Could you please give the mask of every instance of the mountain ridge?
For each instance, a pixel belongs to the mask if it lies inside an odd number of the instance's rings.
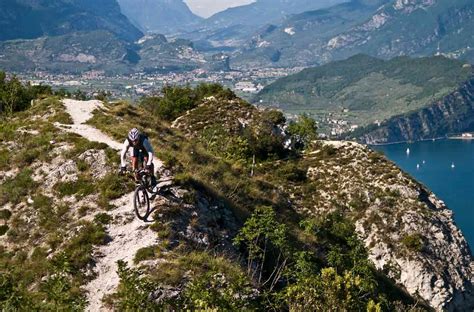
[[[440,54],[455,58],[463,58],[472,62],[472,40],[474,36],[471,25],[474,8],[471,2],[464,0],[449,1],[445,0],[396,0],[386,1],[353,1],[316,12],[312,15],[301,15],[300,25],[306,25],[307,28],[302,27],[295,21],[280,25],[278,31],[272,36],[259,40],[252,39],[233,57],[235,66],[245,68],[247,61],[252,66],[285,66],[322,64],[335,60],[344,59],[360,53],[387,59],[402,55],[417,56],[425,56]],[[311,28],[312,24],[326,24],[332,28],[317,34],[317,28]],[[281,54],[278,59],[269,58],[266,51],[270,49]],[[291,34],[285,34],[285,29],[292,29]],[[290,58],[296,54],[296,63]],[[419,20],[424,20],[420,28]]]
[[[263,309],[269,307],[266,292],[284,296],[284,303],[274,299],[271,306],[310,309],[386,307],[394,311],[413,307],[468,311],[472,306],[473,259],[466,241],[452,220],[452,212],[429,191],[380,155],[357,143],[337,141],[306,141],[306,151],[292,152],[283,146],[286,136],[294,137],[281,126],[286,122],[280,112],[258,109],[238,98],[230,91],[216,85],[202,85],[194,89],[168,86],[160,95],[143,99],[137,105],[121,102],[103,104],[47,98],[47,91],[26,110],[11,114],[2,125],[0,148],[0,251],[1,277],[7,286],[0,303],[8,308],[53,309],[85,309],[94,295],[84,291],[94,279],[106,288],[100,305],[118,309],[192,308],[205,305],[212,308]],[[173,175],[172,197],[159,197],[153,204],[155,217],[139,226],[127,199],[134,186],[114,171],[119,165],[118,153],[105,143],[122,141],[129,128],[138,126],[146,131],[163,164],[158,171],[161,176]],[[268,237],[267,245],[281,257],[269,258],[270,253],[254,258],[247,252],[255,233]],[[271,272],[283,266],[289,270],[274,281],[282,283],[282,289],[269,286],[258,275],[271,276]],[[121,241],[138,239],[143,236],[147,246],[139,249],[115,250]],[[87,140],[81,135],[102,132],[110,137],[101,143]],[[267,263],[270,270],[248,271],[247,261],[265,265],[265,259],[276,259]],[[126,260],[107,267],[122,252]],[[13,161],[8,158],[13,147],[18,152]],[[61,285],[61,293],[48,294]],[[421,296],[415,300],[403,291]],[[133,233],[123,232],[127,227],[135,229]],[[99,252],[114,249],[105,256]],[[341,301],[347,295],[354,299]],[[304,139],[304,132],[296,131]]]
[[[393,117],[406,114],[416,113],[437,101],[456,92],[459,87],[472,78],[473,72],[472,66],[460,61],[438,56],[419,58],[399,57],[388,60],[384,60],[360,54],[346,60],[333,62],[317,67],[305,69],[299,73],[282,78],[267,86],[254,99],[261,105],[274,105],[291,114],[308,113],[317,119],[323,131],[327,134],[338,135],[356,128],[363,128],[367,126],[371,129]],[[394,137],[385,143],[397,141]],[[334,129],[338,129],[338,133],[332,133]],[[436,136],[449,134],[436,133]],[[365,130],[357,129],[357,133]],[[460,108],[459,112],[465,111]]]
[[[54,2],[26,0],[22,1],[16,0],[5,0],[0,5],[0,41],[16,39],[35,39],[46,35],[51,36],[63,35],[74,32],[81,31],[107,30],[113,33],[120,38],[129,42],[137,40],[143,35],[136,27],[131,24],[125,16],[121,14],[119,5],[115,0],[109,0],[98,2],[90,0],[59,0]]]
[[[203,19],[192,12],[183,0],[142,0],[138,1],[134,0],[118,0],[123,13],[126,16],[138,27],[145,33],[155,33],[166,34],[185,31],[189,28],[203,20]]]

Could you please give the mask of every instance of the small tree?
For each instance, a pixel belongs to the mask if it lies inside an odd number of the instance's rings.
[[[305,114],[299,116],[298,120],[290,122],[287,130],[291,137],[293,143],[296,149],[302,149],[308,145],[309,143],[317,138],[317,126],[316,121],[307,115]]]
[[[290,256],[287,238],[287,230],[285,225],[276,221],[276,216],[272,207],[265,206],[257,207],[252,215],[246,222],[234,240],[234,243],[239,246],[245,247],[248,253],[247,266],[247,271],[250,277],[255,280],[262,287],[269,287],[269,292],[273,289],[276,283],[280,280]],[[269,270],[265,271],[266,265]]]

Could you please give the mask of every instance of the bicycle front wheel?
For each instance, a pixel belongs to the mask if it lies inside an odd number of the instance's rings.
[[[150,202],[149,198],[148,193],[145,187],[141,186],[139,186],[135,189],[134,198],[134,209],[137,216],[140,220],[145,220],[148,216],[150,209]]]

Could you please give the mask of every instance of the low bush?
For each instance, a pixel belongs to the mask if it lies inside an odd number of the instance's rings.
[[[12,215],[12,212],[10,210],[6,209],[1,209],[0,212],[0,219],[4,220],[8,220]]]
[[[142,261],[146,260],[150,260],[155,258],[156,254],[156,246],[148,246],[150,247],[145,247],[138,250],[135,255],[134,259],[134,263],[136,264]]]
[[[307,177],[306,172],[308,170],[304,170],[300,165],[294,163],[288,162],[289,163],[285,163],[277,169],[276,174],[276,175],[284,180],[295,182],[302,182],[306,181]]]
[[[106,225],[110,223],[112,221],[113,217],[106,213],[99,213],[94,216],[94,222],[98,223],[99,224]]]
[[[0,149],[0,169],[1,171],[5,171],[9,169],[10,165],[11,152],[9,150],[5,149]]]
[[[57,191],[60,197],[75,195],[80,197],[84,197],[88,195],[93,194],[96,190],[96,186],[93,181],[88,178],[84,176],[80,176],[77,181],[73,182],[59,182],[54,185],[53,189]]]
[[[140,105],[152,112],[157,116],[165,120],[171,121],[177,118],[184,112],[196,107],[205,97],[212,96],[229,99],[236,98],[234,93],[218,84],[202,84],[193,89],[188,86],[183,87],[179,86],[166,86],[161,90],[162,96],[145,97],[140,101]]]
[[[124,176],[120,176],[115,173],[110,173],[101,180],[98,185],[98,189],[100,193],[100,203],[106,204],[113,200],[118,198],[129,192],[133,191],[133,187],[134,187],[133,183],[130,178]]]
[[[78,274],[86,265],[92,261],[92,254],[93,246],[102,244],[105,242],[106,234],[104,226],[100,224],[96,224],[89,222],[83,222],[77,234],[66,242],[64,249],[66,258],[71,266],[71,273]]]
[[[8,225],[4,224],[6,225],[0,225],[0,236],[3,236],[9,229]]]
[[[421,252],[423,249],[424,245],[423,238],[421,234],[415,233],[416,234],[407,235],[402,238],[402,244],[410,250],[416,252]]]
[[[36,184],[31,177],[32,173],[31,169],[23,169],[18,175],[13,178],[7,179],[0,187],[0,205],[10,202],[13,204],[17,204],[32,190],[36,188]]]

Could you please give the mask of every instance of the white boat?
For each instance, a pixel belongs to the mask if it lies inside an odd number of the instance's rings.
[[[407,148],[406,153],[408,156],[410,154],[410,150],[411,149]]]
[[[420,164],[417,164],[417,170],[419,170],[420,166]]]
[[[455,164],[453,162],[451,165],[451,168],[455,168]]]

